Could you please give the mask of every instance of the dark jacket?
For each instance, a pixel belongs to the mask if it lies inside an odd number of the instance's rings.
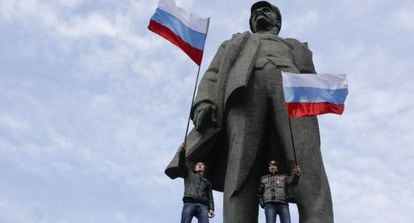
[[[209,180],[200,175],[188,170],[185,160],[185,151],[181,149],[179,156],[179,167],[181,172],[184,179],[184,187],[185,185],[183,201],[185,202],[200,203],[205,205],[209,207],[209,210],[214,210],[214,203],[212,190],[212,186]]]
[[[261,181],[258,188],[258,193],[257,195],[259,199],[259,204],[263,207],[264,204],[268,202],[274,202],[287,203],[288,198],[288,194],[287,187],[297,185],[299,180],[299,175],[294,174],[293,176],[289,176],[285,174],[278,174],[274,175],[268,175],[262,176]]]

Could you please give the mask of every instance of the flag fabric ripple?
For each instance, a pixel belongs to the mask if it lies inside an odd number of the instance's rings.
[[[206,39],[209,22],[209,18],[201,18],[193,14],[188,12],[181,8],[177,7],[174,0],[160,0],[155,13],[151,18],[148,29],[158,34],[183,50],[196,64],[200,65],[202,60],[204,45]]]
[[[345,74],[295,74],[286,72],[282,72],[283,90],[288,112],[289,117],[302,117],[311,116],[328,113],[342,114],[344,110],[344,103],[348,93],[348,83]]]

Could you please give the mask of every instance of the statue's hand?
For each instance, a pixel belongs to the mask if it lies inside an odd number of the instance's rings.
[[[214,125],[217,124],[217,110],[216,106],[211,103],[205,102],[203,102],[198,105],[194,112],[193,121],[196,130],[202,133]]]

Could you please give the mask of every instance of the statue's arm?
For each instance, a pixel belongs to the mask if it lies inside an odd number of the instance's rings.
[[[191,110],[191,117],[195,126],[198,131],[203,132],[217,122],[216,118],[216,114],[217,108],[215,104],[217,91],[218,77],[220,65],[224,54],[226,42],[224,42],[219,48],[210,65],[206,71],[198,87],[198,91],[195,99],[194,104]]]
[[[292,38],[287,38],[286,40],[290,46],[291,46],[294,58],[294,62],[300,73],[315,73],[316,75],[316,72],[313,61],[313,56],[312,52],[309,48],[307,42],[300,42],[299,40]]]
[[[215,95],[217,87],[219,68],[224,55],[224,52],[227,44],[227,40],[221,44],[216,53],[212,61],[206,71],[198,87],[198,90],[197,95],[194,102],[193,108],[197,107],[199,103],[205,102],[214,103],[215,99]]]

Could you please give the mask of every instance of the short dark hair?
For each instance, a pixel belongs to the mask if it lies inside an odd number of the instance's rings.
[[[270,160],[268,163],[268,167],[269,166],[272,164],[277,165],[275,166],[279,166],[279,163],[278,162],[274,160]]]
[[[194,170],[195,168],[197,165],[197,164],[202,163],[203,164],[205,169],[207,168],[207,164],[206,166],[205,162],[201,161],[199,161],[195,163],[194,166]]]

